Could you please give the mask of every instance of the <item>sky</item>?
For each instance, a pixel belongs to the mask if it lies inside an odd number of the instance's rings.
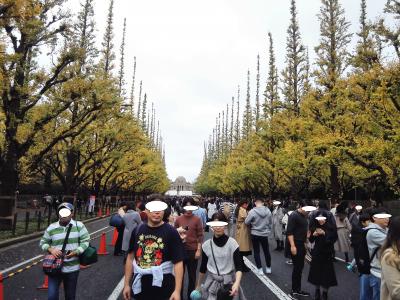
[[[165,145],[167,170],[169,178],[174,181],[177,176],[183,176],[189,181],[193,182],[200,171],[203,155],[203,144],[211,133],[218,115],[237,93],[237,86],[242,86],[241,111],[243,111],[247,72],[250,69],[252,102],[255,102],[255,82],[257,55],[260,54],[261,93],[265,86],[267,70],[268,32],[272,32],[278,69],[282,70],[284,66],[286,41],[286,31],[289,24],[289,16],[290,0],[148,0],[144,1],[132,0],[114,0],[114,40],[116,56],[118,61],[122,34],[123,19],[127,17],[127,29],[125,57],[126,90],[130,90],[134,56],[137,60],[136,100],[138,96],[139,81],[143,80],[143,91],[147,93],[148,101],[154,103]],[[311,61],[315,58],[314,48],[319,42],[319,25],[317,17],[320,7],[320,0],[297,0],[298,19],[303,43],[308,47]],[[355,32],[359,29],[360,0],[341,0],[342,5],[345,10],[347,20],[351,23],[351,32]],[[95,0],[95,10],[98,39],[100,44],[105,28],[109,0]],[[367,0],[367,16],[374,21],[381,14],[386,0]],[[77,9],[78,0],[70,0],[69,4],[73,10]]]

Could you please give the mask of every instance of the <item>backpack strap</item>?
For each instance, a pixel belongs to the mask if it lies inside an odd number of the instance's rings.
[[[377,255],[378,250],[379,252],[380,246],[379,246],[375,248],[369,260],[371,263],[375,255]],[[371,230],[379,230],[376,228],[369,228],[368,230],[367,228],[366,238],[367,236],[367,235],[370,229]],[[367,242],[367,247],[368,245],[368,240]]]
[[[72,224],[69,224],[67,231],[66,237],[65,237],[62,248],[61,253],[62,251],[63,255],[66,247],[66,245],[68,241],[69,236],[72,226]]]

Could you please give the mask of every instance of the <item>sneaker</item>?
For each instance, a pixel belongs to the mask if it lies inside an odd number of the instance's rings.
[[[271,267],[266,267],[266,274],[271,274],[272,272]]]
[[[287,260],[285,263],[289,265],[293,265],[293,264],[292,260]]]
[[[296,296],[309,297],[310,295],[310,293],[303,291],[292,291],[292,294]]]
[[[288,294],[290,298],[294,300],[298,300],[297,296],[292,292],[291,292]]]
[[[263,268],[259,268],[258,271],[258,275],[263,276],[264,275]]]

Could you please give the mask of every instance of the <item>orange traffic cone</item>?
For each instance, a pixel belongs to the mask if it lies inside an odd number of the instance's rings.
[[[45,277],[44,282],[41,286],[37,287],[37,289],[42,290],[47,290],[48,288],[48,277],[46,274]]]
[[[118,238],[118,232],[116,228],[115,227],[113,234],[113,236],[112,241],[110,245],[113,246],[115,246],[116,242]]]
[[[97,254],[100,255],[108,255],[109,253],[107,252],[106,245],[106,234],[104,233],[102,233],[100,242],[100,246],[98,251]]]
[[[107,207],[106,214],[106,216],[110,216],[110,209],[111,208]]]
[[[3,276],[1,272],[0,275],[0,300],[4,300],[4,297],[3,292],[4,294],[3,285]]]
[[[102,211],[100,206],[98,212],[97,217],[101,217],[102,215]]]

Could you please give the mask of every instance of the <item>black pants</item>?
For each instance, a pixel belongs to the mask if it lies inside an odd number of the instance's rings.
[[[266,264],[267,267],[271,267],[271,257],[269,249],[268,238],[267,236],[263,236],[251,235],[252,242],[254,251],[254,258],[258,269],[262,267],[260,256],[260,244],[262,248],[264,253]]]
[[[114,255],[117,255],[121,253],[122,251],[122,247],[123,235],[125,226],[119,226],[121,227],[117,227],[118,235],[114,249]]]
[[[295,291],[301,291],[301,282],[302,272],[304,267],[304,263],[306,252],[304,242],[299,241],[295,241],[295,245],[297,249],[297,254],[293,256],[292,254],[292,258],[293,263],[292,280],[292,290]]]
[[[196,259],[195,258],[195,250],[185,250],[185,258],[183,262],[184,264],[184,275],[187,268],[188,276],[188,284],[187,295],[187,299],[190,299],[190,294],[195,288],[196,280],[196,276],[198,260]],[[183,300],[183,291],[184,289],[182,284],[181,297]]]

